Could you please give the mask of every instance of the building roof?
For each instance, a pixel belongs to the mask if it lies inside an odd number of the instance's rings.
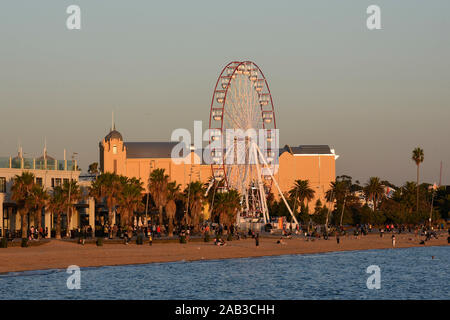
[[[50,156],[46,154],[43,155],[38,158],[35,159],[38,160],[42,161],[46,159],[49,160],[55,160],[55,158]]]
[[[126,154],[127,158],[171,158],[172,149],[180,142],[125,142],[124,144],[126,148]]]
[[[110,131],[108,134],[107,136],[106,134],[105,141],[107,141],[113,139],[117,139],[121,141],[123,141],[122,135],[118,131],[114,129],[115,130]]]
[[[308,155],[313,154],[311,155],[322,154],[328,154],[326,155],[333,154],[333,153],[329,146],[327,145],[300,145],[297,147],[292,147],[288,145],[287,144],[284,148],[280,149],[280,155],[286,151],[294,155]]]

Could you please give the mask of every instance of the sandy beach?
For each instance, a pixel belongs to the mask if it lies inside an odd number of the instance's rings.
[[[229,242],[223,247],[215,246],[212,241],[207,243],[203,242],[191,242],[187,244],[171,243],[155,243],[150,247],[147,242],[143,245],[129,244],[130,245],[105,243],[104,246],[98,247],[94,244],[80,245],[72,242],[57,240],[52,240],[45,244],[26,248],[16,247],[9,247],[5,249],[0,249],[0,273],[18,271],[66,268],[70,265],[77,265],[81,267],[95,266],[137,264],[164,262],[221,259],[294,254],[306,254],[343,251],[392,248],[391,236],[388,234],[381,238],[376,233],[357,239],[353,236],[341,237],[339,245],[334,237],[329,240],[306,241],[302,239],[284,239],[286,244],[277,244],[277,238],[260,238],[260,247],[256,247],[254,239],[236,240]],[[397,243],[395,248],[402,248],[418,246],[424,246],[419,244],[420,240],[409,234],[396,235]],[[433,239],[427,242],[425,246],[432,246],[447,245],[447,236],[442,235],[437,239]]]

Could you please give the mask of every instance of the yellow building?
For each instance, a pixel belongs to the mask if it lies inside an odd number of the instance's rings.
[[[100,154],[100,171],[109,172],[141,179],[146,189],[150,172],[157,168],[163,168],[168,175],[170,180],[181,184],[183,188],[191,181],[200,181],[206,183],[212,175],[211,166],[207,164],[197,164],[193,161],[189,164],[182,163],[176,164],[171,158],[172,149],[179,142],[124,142],[122,135],[114,127],[99,144]],[[305,145],[296,147],[287,146],[279,150],[279,171],[274,175],[283,193],[288,192],[293,186],[296,179],[309,180],[311,186],[315,191],[315,199],[310,203],[314,205],[318,198],[324,203],[324,196],[329,187],[331,182],[335,180],[335,161],[338,157],[330,147],[325,145]],[[280,197],[274,183],[271,188],[276,198]],[[198,156],[191,148],[191,160]],[[197,163],[201,163],[200,158]]]

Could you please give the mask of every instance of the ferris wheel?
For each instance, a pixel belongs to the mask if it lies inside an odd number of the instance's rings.
[[[211,102],[209,126],[210,154],[212,174],[216,181],[221,181],[225,189],[235,189],[240,193],[243,210],[240,215],[246,218],[262,218],[266,224],[270,220],[267,203],[267,198],[274,182],[287,205],[288,205],[277,183],[273,177],[278,168],[278,136],[273,102],[267,80],[259,67],[251,61],[233,61],[224,67],[220,74],[215,86]]]

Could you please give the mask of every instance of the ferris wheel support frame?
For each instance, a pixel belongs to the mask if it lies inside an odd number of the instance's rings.
[[[264,221],[264,224],[268,224],[266,223],[271,220],[270,219],[267,207],[266,197],[263,183],[261,179],[261,169],[259,165],[258,158],[258,153],[255,142],[251,141],[251,147],[254,154],[256,166],[258,174],[258,186],[261,200],[263,217]]]
[[[272,172],[269,169],[270,175],[278,190],[284,202],[296,224],[298,225],[298,222],[285,197],[280,188],[278,183],[274,177]],[[255,143],[255,146],[263,161],[266,166],[268,165],[261,151],[257,145]]]

